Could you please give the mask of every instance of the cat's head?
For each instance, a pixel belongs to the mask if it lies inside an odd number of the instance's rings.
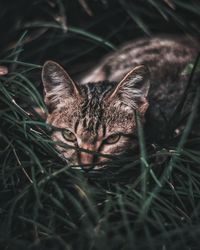
[[[57,148],[61,155],[74,165],[80,165],[86,168],[91,165],[96,166],[105,165],[109,158],[102,155],[120,155],[134,148],[135,144],[134,138],[136,134],[136,111],[143,120],[148,105],[147,96],[149,88],[149,72],[147,68],[143,66],[138,66],[125,75],[119,83],[105,81],[101,82],[82,84],[75,83],[61,66],[52,61],[48,61],[43,65],[42,78],[44,89],[45,102],[48,108],[49,112],[47,119],[47,123],[52,126],[52,140],[64,143],[73,147],[69,148],[58,145]]]

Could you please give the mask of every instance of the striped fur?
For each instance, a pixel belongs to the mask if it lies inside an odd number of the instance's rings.
[[[101,164],[105,165],[108,160],[104,155],[120,155],[135,148],[136,144],[132,139],[136,133],[135,111],[139,113],[143,121],[145,114],[150,102],[150,110],[153,106],[158,122],[161,116],[160,109],[167,115],[171,114],[177,104],[181,94],[187,81],[186,77],[180,75],[186,64],[193,60],[199,47],[194,43],[191,47],[187,39],[173,38],[153,38],[151,39],[142,39],[124,46],[119,51],[107,56],[98,66],[82,78],[83,84],[75,83],[63,69],[57,63],[50,61],[46,62],[44,66],[42,75],[45,93],[45,101],[49,109],[49,114],[47,118],[47,123],[58,129],[53,131],[52,136],[53,140],[62,142],[74,147],[83,149],[83,152],[72,148],[67,149],[58,145],[57,148],[61,155],[72,164],[87,166],[91,164],[97,166]],[[60,130],[68,130],[75,135],[76,141],[72,141],[66,140]],[[113,143],[107,143],[112,141],[113,135],[120,139]],[[98,156],[94,153],[104,154],[102,156]],[[148,67],[138,66],[144,64]],[[94,154],[89,154],[91,150]],[[151,82],[150,91],[148,90]]]

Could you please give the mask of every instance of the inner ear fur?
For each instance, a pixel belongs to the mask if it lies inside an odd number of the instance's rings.
[[[149,70],[146,66],[142,65],[134,68],[127,73],[123,78],[115,87],[111,92],[108,97],[107,97],[109,101],[112,101],[119,100],[125,104],[130,105],[142,114],[146,113],[145,112],[148,107],[148,103],[147,96],[149,91],[150,83],[150,74]]]
[[[46,61],[43,67],[42,72],[42,80],[44,88],[44,93],[45,101],[46,105],[52,109],[53,109],[57,106],[62,103],[64,98],[65,99],[74,98],[80,95],[80,91],[78,85],[72,80],[68,74],[60,65],[53,61]]]

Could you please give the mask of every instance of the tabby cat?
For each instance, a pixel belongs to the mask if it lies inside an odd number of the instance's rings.
[[[197,55],[199,44],[190,38],[176,37],[157,37],[153,38],[145,38],[130,42],[120,48],[115,52],[105,57],[100,63],[77,82],[73,81],[65,70],[59,65],[52,61],[48,61],[43,65],[42,78],[44,88],[45,102],[48,108],[49,112],[46,122],[52,126],[52,140],[68,144],[70,148],[63,147],[59,144],[57,148],[61,155],[72,165],[82,166],[86,169],[92,166],[97,169],[107,164],[109,158],[105,155],[115,155],[119,156],[128,151],[134,153],[134,149],[137,143],[136,116],[138,114],[142,122],[145,123],[145,115],[147,110],[151,110],[156,123],[161,124],[161,110],[163,115],[169,119],[179,101],[181,95],[187,82],[187,77],[181,74],[186,65],[194,60]],[[163,128],[159,124],[157,128]]]

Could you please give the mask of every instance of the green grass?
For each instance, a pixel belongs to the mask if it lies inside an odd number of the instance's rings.
[[[166,142],[153,145],[147,140],[139,118],[137,120],[140,151],[133,156],[128,156],[118,160],[106,170],[85,172],[80,170],[74,170],[59,157],[49,136],[49,128],[34,112],[33,107],[38,106],[46,110],[42,96],[42,89],[40,77],[42,64],[47,59],[55,60],[63,64],[74,77],[90,67],[103,55],[111,51],[124,42],[134,38],[162,33],[184,33],[198,36],[200,32],[198,27],[200,16],[198,1],[169,1],[170,6],[163,1],[152,0],[139,2],[135,1],[84,1],[86,6],[77,1],[56,1],[55,6],[49,1],[44,2],[35,0],[28,4],[25,0],[11,5],[5,2],[0,10],[2,39],[0,49],[0,65],[6,65],[9,69],[9,75],[0,76],[0,224],[0,249],[43,249],[108,250],[187,249],[199,249],[200,225],[200,134],[194,134],[194,128],[199,126],[199,107],[200,91],[197,80],[191,111],[186,117],[181,111],[187,99],[187,94],[194,83],[194,76],[199,73],[199,56],[193,66],[189,64],[184,73],[190,75],[188,86],[183,97],[170,122]],[[174,136],[173,132],[184,117],[185,128],[179,136]],[[92,16],[87,16],[88,9]]]

